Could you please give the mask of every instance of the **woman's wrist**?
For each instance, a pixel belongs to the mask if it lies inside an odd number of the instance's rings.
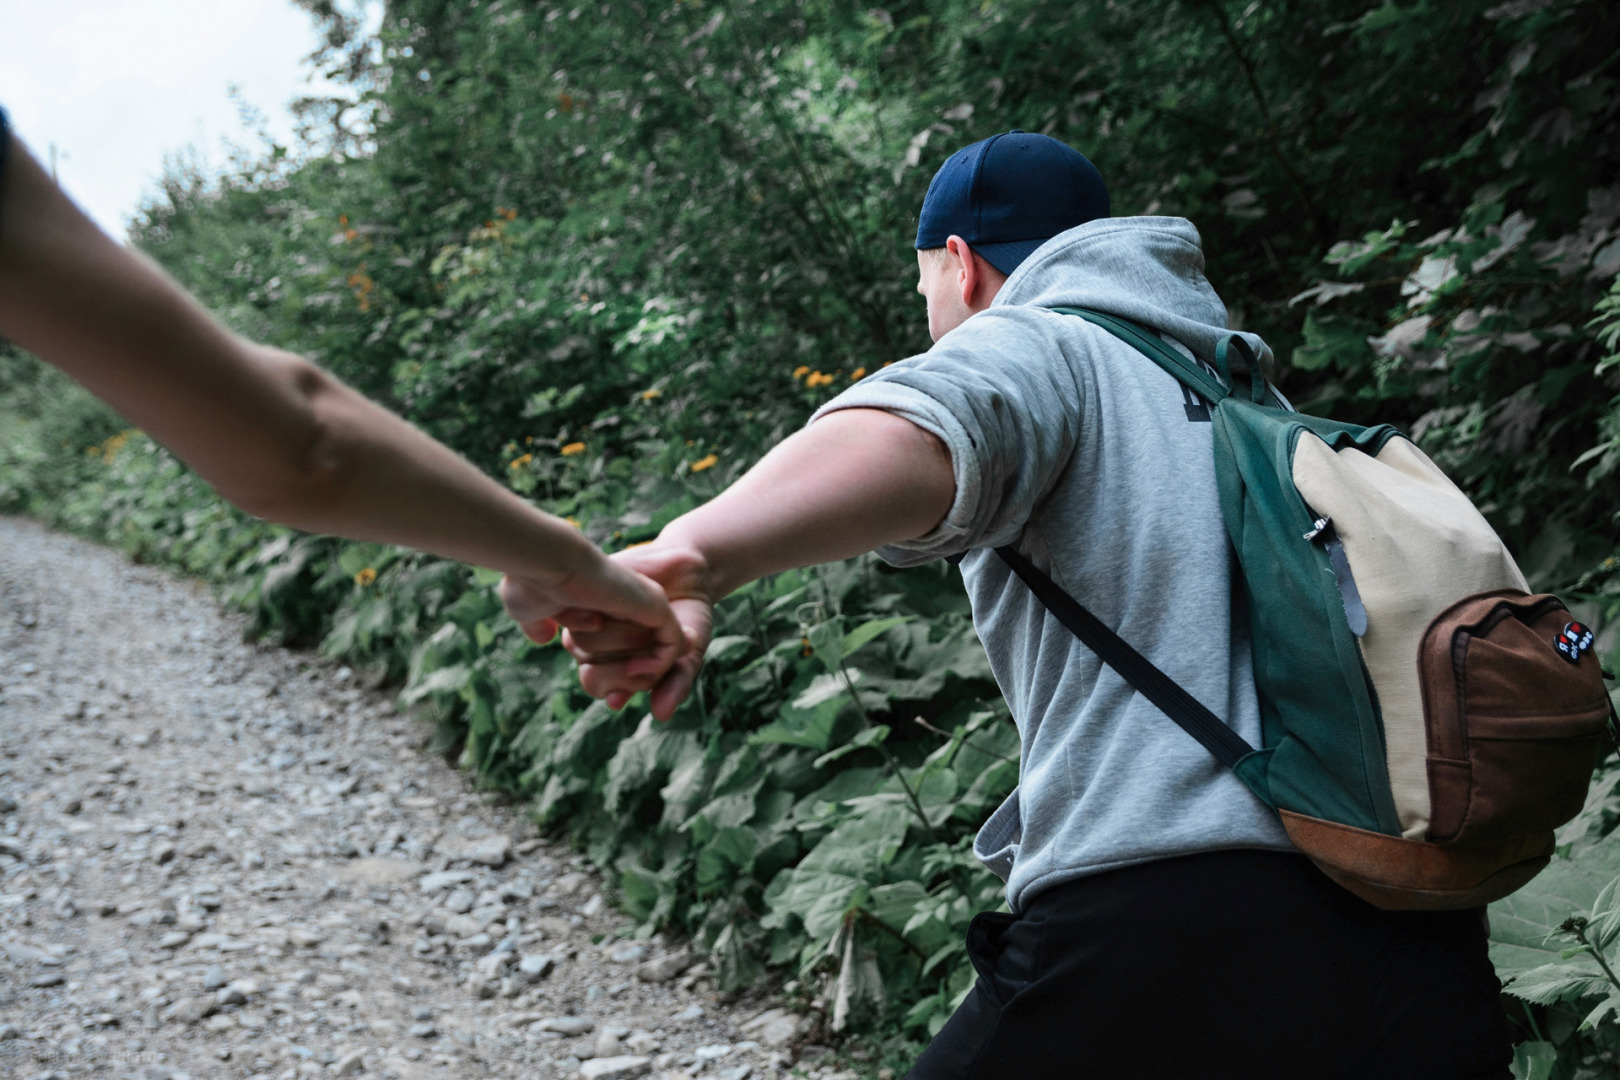
[[[527,548],[533,555],[517,565],[499,568],[508,573],[544,583],[600,578],[610,569],[606,556],[580,531],[567,522],[525,504],[535,526],[532,531],[538,534]]]

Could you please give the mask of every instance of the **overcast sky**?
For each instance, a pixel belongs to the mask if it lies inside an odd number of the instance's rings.
[[[47,166],[52,142],[58,147],[58,174],[63,187],[108,231],[121,238],[144,193],[154,189],[166,155],[193,147],[215,163],[225,160],[224,143],[254,144],[253,132],[243,128],[227,88],[235,83],[248,103],[264,113],[270,133],[285,142],[293,131],[287,103],[312,90],[305,58],[318,45],[313,21],[288,0],[0,0],[0,105],[7,109],[17,134]]]

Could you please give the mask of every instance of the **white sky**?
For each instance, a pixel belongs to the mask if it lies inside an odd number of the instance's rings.
[[[287,104],[312,90],[305,58],[318,44],[313,20],[287,0],[0,0],[0,104],[7,108],[16,134],[48,168],[51,143],[58,147],[58,175],[63,186],[102,227],[121,239],[144,194],[155,188],[166,155],[194,147],[210,162],[223,163],[227,141],[254,147],[257,137],[242,125],[227,87],[236,84],[247,102],[263,113],[270,133],[285,144],[294,128]]]

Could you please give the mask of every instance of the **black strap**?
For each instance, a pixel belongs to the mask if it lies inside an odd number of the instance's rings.
[[[994,549],[1046,607],[1063,624],[1141,694],[1173,720],[1228,768],[1255,750],[1241,736],[1088,611],[1012,546]]]

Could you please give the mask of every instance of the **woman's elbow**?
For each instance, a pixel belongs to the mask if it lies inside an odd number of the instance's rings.
[[[303,359],[279,353],[272,363],[278,390],[274,407],[267,402],[265,433],[251,457],[224,471],[216,487],[220,495],[247,513],[266,520],[302,527],[315,527],[333,504],[340,500],[350,466],[341,399],[352,392],[334,378]]]

